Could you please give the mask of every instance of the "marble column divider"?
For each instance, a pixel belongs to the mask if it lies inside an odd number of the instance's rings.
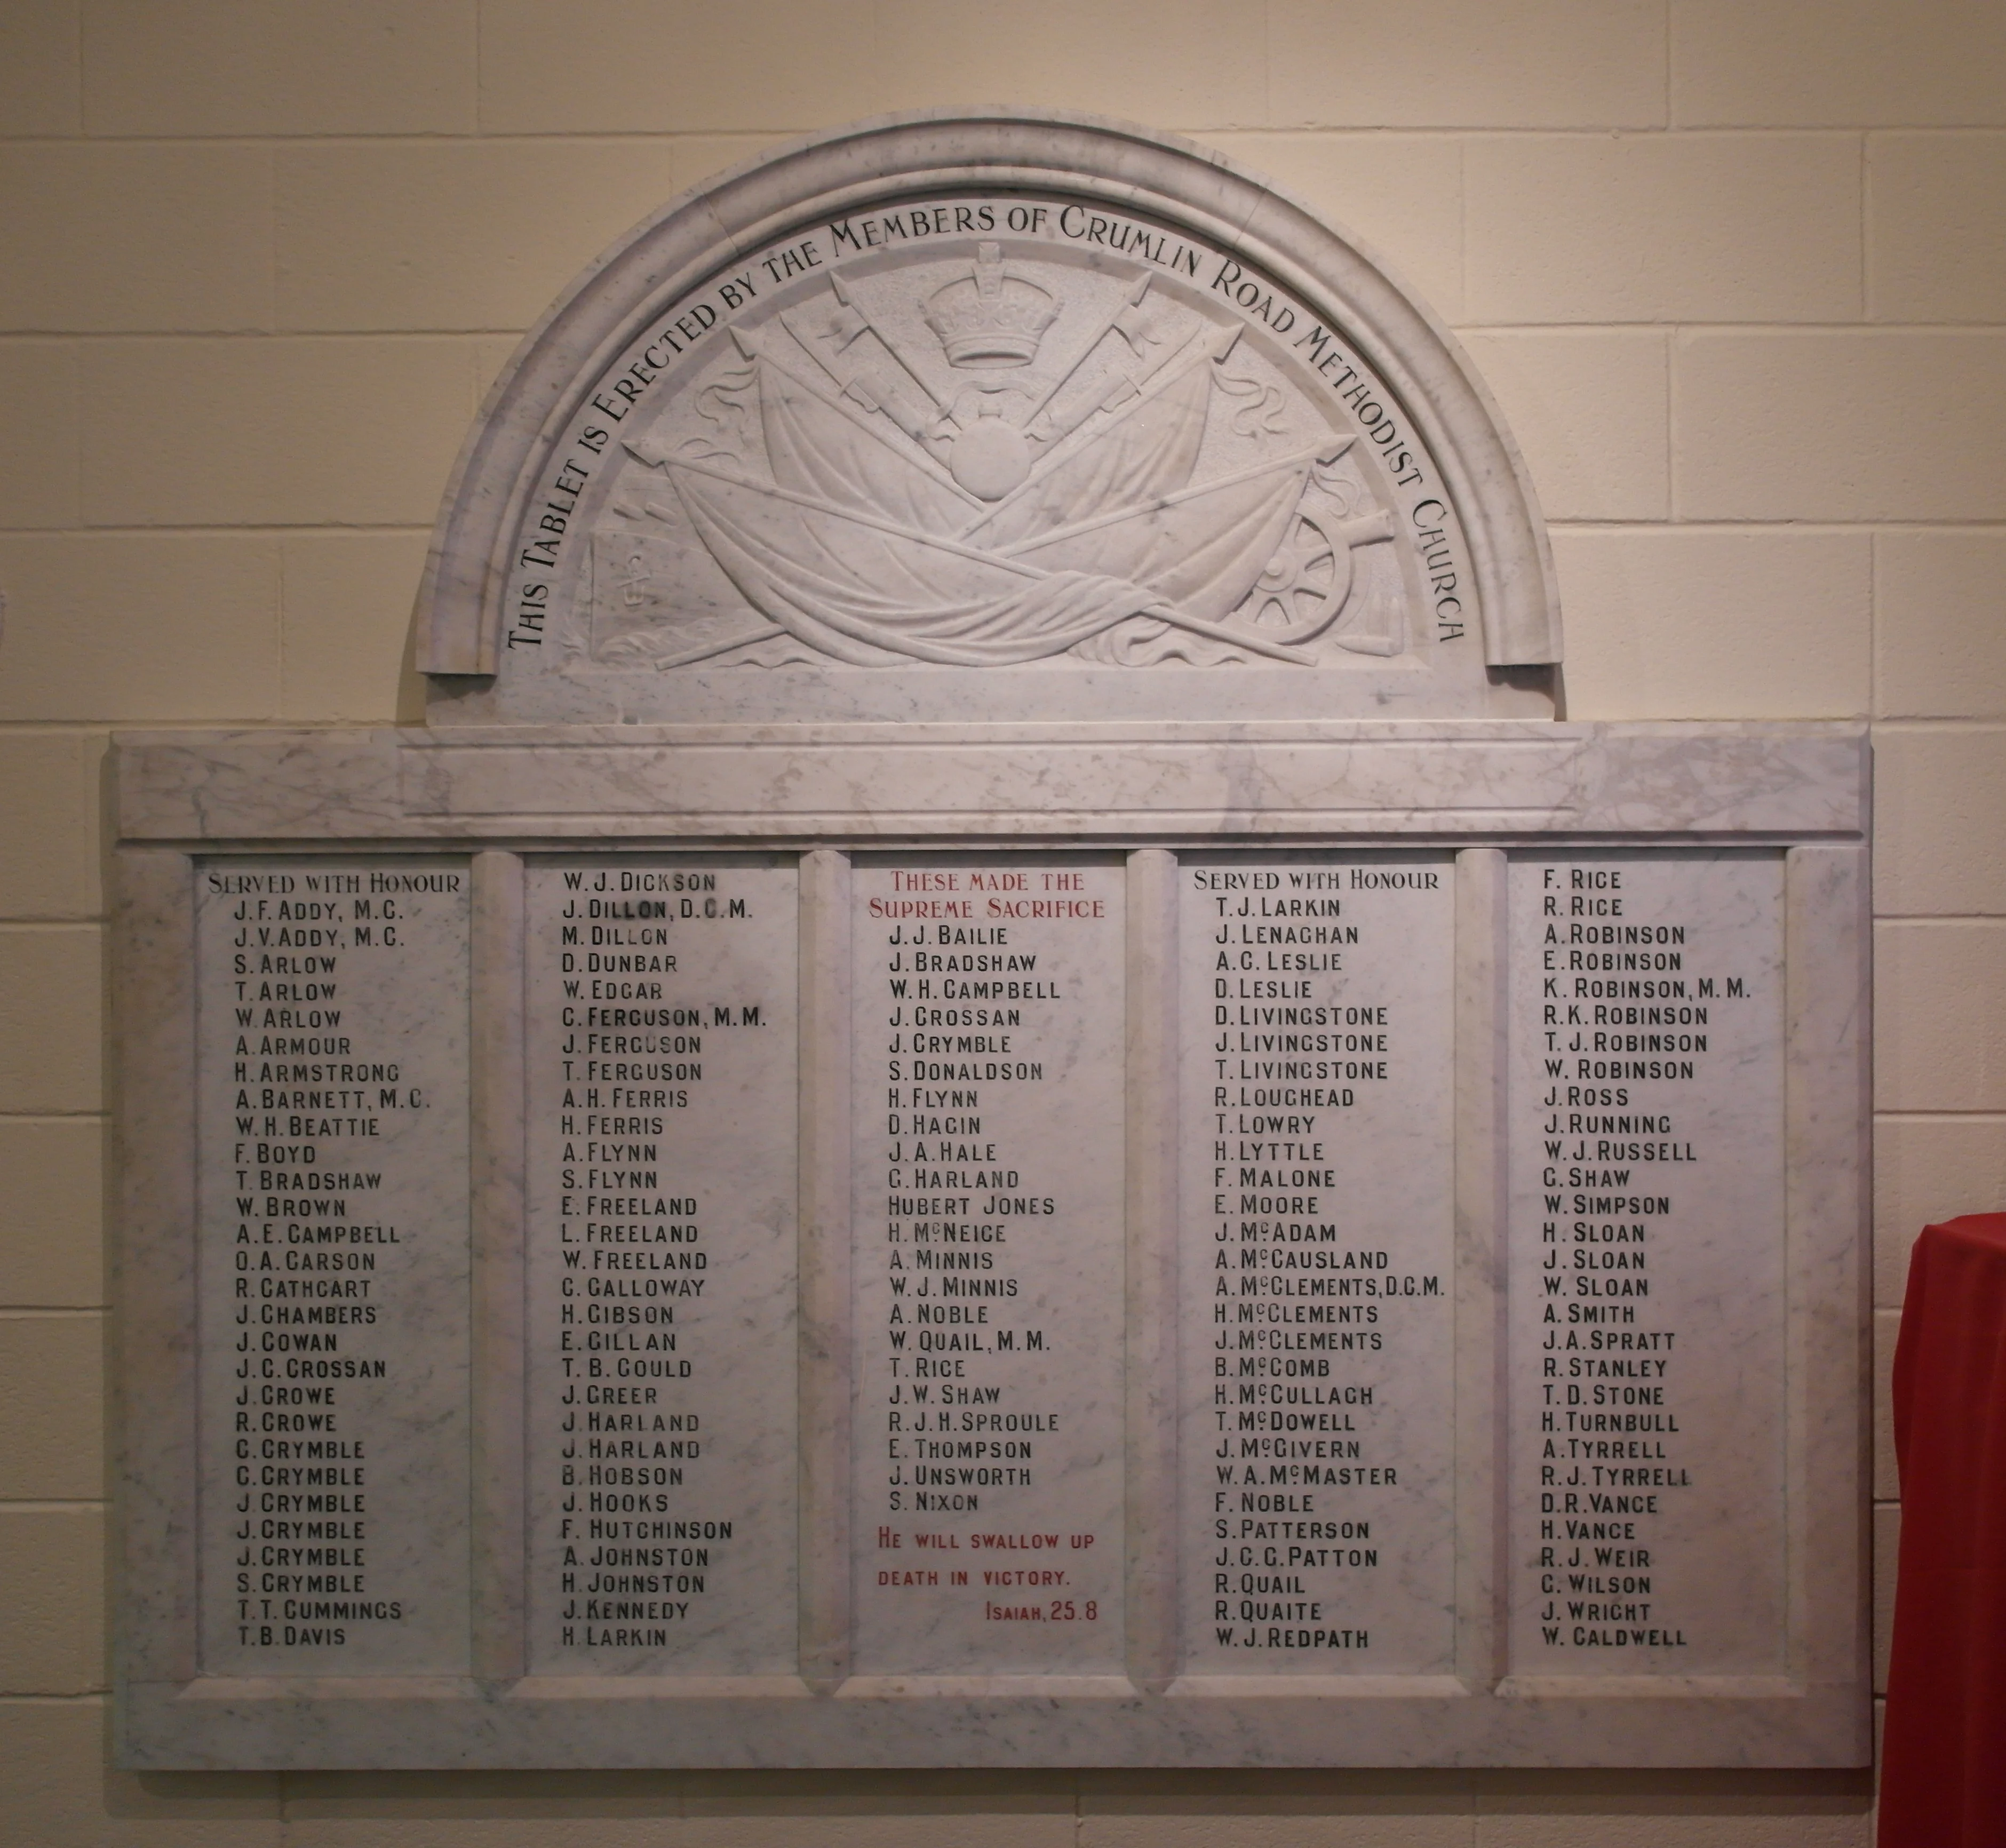
[[[471,1472],[471,1659],[475,1677],[490,1684],[511,1682],[526,1674],[526,1111],[525,1044],[526,896],[523,861],[516,853],[485,850],[473,856],[470,1035],[473,1399]]]
[[[1467,848],[1456,854],[1455,1025],[1455,1372],[1457,1580],[1456,1674],[1469,1692],[1489,1691],[1506,1673],[1508,1521],[1503,1501],[1507,1488],[1506,1074],[1508,947],[1508,854],[1496,848]]]
[[[1139,850],[1127,860],[1126,931],[1125,1550],[1126,1664],[1130,1680],[1145,1693],[1162,1694],[1177,1674],[1181,1646],[1178,1621],[1178,1445],[1177,1174],[1178,1076],[1177,857],[1167,850]]]
[[[1785,1175],[1787,1378],[1784,1482],[1804,1488],[1786,1497],[1788,1670],[1799,1686],[1854,1683],[1871,1674],[1871,1190],[1866,1152],[1871,1148],[1871,890],[1868,852],[1860,846],[1793,846],[1785,854]],[[1834,1448],[1819,1422],[1837,1424],[1849,1410],[1856,1438],[1845,1465],[1813,1468],[1813,1456]]]
[[[111,1024],[118,1055],[111,1071],[111,1158],[118,1206],[111,1253],[112,1496],[122,1542],[113,1576],[117,1681],[185,1684],[198,1674],[198,1219],[195,1197],[195,942],[194,867],[182,852],[125,848],[112,858]],[[126,1702],[120,1702],[113,1725],[123,1741]]]
[[[816,1693],[831,1694],[850,1676],[853,1643],[852,1444],[853,1346],[852,1327],[851,865],[847,854],[822,848],[804,854],[800,864],[799,1004],[799,1527],[800,1674]]]

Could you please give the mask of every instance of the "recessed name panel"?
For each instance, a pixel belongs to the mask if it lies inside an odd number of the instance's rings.
[[[1455,1667],[1456,1509],[1453,1349],[1455,861],[1442,856],[1412,859],[1300,857],[1199,862],[1180,868],[1181,1043],[1183,1096],[1182,1439],[1184,1651],[1193,1673],[1444,1674]]]
[[[857,1665],[860,1673],[1119,1674],[1123,1661],[1123,1175],[1124,876],[1120,865],[1018,858],[986,862],[869,865],[857,871],[853,1054],[857,1106],[855,1250]]]
[[[470,1285],[468,1093],[470,874],[465,861],[301,858],[206,861],[195,871],[200,1486],[198,1551],[202,1664],[209,1673],[286,1676],[464,1672],[469,1663]]]
[[[1566,1706],[1608,1762],[1729,1753],[1737,1713],[1794,1758],[1826,1752],[1846,1695],[1805,1670],[1818,1558],[1806,1524],[1832,1463],[1807,1446],[1807,1318],[1853,1249],[1790,1162],[1817,1082],[1846,1092],[1846,964],[1819,945],[1853,916],[1846,850],[1628,844],[1329,849],[760,852],[213,853],[181,861],[189,974],[192,1528],[172,1590],[193,1607],[185,1689],[140,1723],[164,1752],[319,1761],[228,1732],[250,1688],[322,1704],[344,1762],[482,1755],[458,1688],[482,1688],[494,1762],[593,1763],[729,1762],[748,1737],[775,1764],[959,1761],[926,1742],[945,1714],[994,1762],[1566,1762]]]
[[[526,1586],[531,1667],[540,1674],[746,1674],[790,1671],[795,1661],[795,1038],[797,880],[794,868],[578,861],[535,863],[526,869],[527,1332]]]
[[[1509,1241],[1512,1663],[1522,1674],[1580,1675],[1782,1674],[1787,1664],[1784,1087],[1783,865],[1779,855],[1526,855],[1511,868],[1511,1225]]]

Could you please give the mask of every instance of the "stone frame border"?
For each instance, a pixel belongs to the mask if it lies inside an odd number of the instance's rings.
[[[114,1755],[133,1769],[634,1769],[677,1766],[1857,1766],[1871,1754],[1869,1612],[1870,759],[1863,727],[1848,726],[1513,724],[1200,728],[1176,748],[1192,761],[1177,776],[1153,771],[1146,754],[1120,736],[1061,755],[1045,728],[1000,727],[986,741],[776,734],[755,749],[658,728],[501,729],[467,738],[419,731],[125,734],[115,740],[111,959],[113,1033]],[[843,1368],[846,1213],[846,856],[887,847],[1126,848],[1129,856],[1131,1327],[1144,1328],[1159,1300],[1160,1269],[1146,1262],[1174,1180],[1168,1117],[1153,1107],[1169,1028],[1167,868],[1179,850],[1433,847],[1455,855],[1459,1517],[1457,1661],[1442,1675],[1170,1679],[1161,1589],[1148,1589],[1160,1551],[1131,1558],[1131,1645],[1121,1677],[844,1677]],[[1497,1592],[1505,1562],[1494,1515],[1500,1417],[1497,1298],[1506,1171],[1498,1011],[1504,1004],[1507,857],[1515,847],[1765,847],[1783,855],[1784,875],[1788,1656],[1780,1674],[1641,1678],[1514,1674]],[[523,857],[580,850],[799,851],[803,868],[801,1272],[804,1445],[799,1672],[740,1681],[526,1674],[514,1562],[520,1557]],[[472,1672],[295,1678],[205,1675],[195,1633],[192,867],[197,857],[287,851],[466,856],[473,868],[473,1420]],[[1145,1329],[1130,1389],[1131,1533],[1162,1532],[1167,1460],[1151,1446],[1149,1392],[1163,1357]],[[893,798],[916,778],[954,798],[925,817],[897,812]],[[775,787],[829,786],[845,792],[837,811],[783,807]],[[1219,789],[1266,791],[1252,808],[1222,812]],[[1135,782],[1110,788],[1110,766],[1143,755]]]
[[[1474,368],[1438,318],[1362,243],[1290,194],[1213,151],[1149,129],[1087,115],[997,107],[944,109],[879,117],[811,136],[738,167],[670,202],[593,262],[526,336],[485,400],[449,479],[418,597],[420,671],[435,675],[484,676],[497,672],[508,557],[523,505],[593,380],[659,312],[738,256],[831,216],[925,192],[1022,188],[1065,191],[1151,214],[1232,252],[1312,306],[1380,373],[1441,468],[1469,544],[1483,620],[1486,661],[1494,667],[1556,663],[1562,658],[1558,594],[1544,526],[1522,459]]]

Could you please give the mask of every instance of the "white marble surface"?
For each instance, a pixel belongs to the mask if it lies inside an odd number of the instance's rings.
[[[1858,1325],[1866,1186],[1867,748],[1860,727],[1550,723],[1559,617],[1543,530],[1510,439],[1452,341],[1357,243],[1216,156],[1149,132],[1075,118],[945,110],[817,136],[674,202],[594,266],[527,340],[488,400],[449,487],[422,600],[434,730],[132,735],[116,746],[121,1563],[116,1720],[122,1762],[169,1765],[1856,1765],[1868,1755]],[[392,1573],[399,1614],[338,1646],[246,1641],[233,1586],[239,1375],[235,1259],[287,1216],[235,1213],[236,1106],[214,1032],[242,945],[203,878],[350,878],[459,868],[355,1001],[429,1101],[388,1135],[383,1188],[424,1226],[397,1274],[396,1392],[336,1406],[396,1467],[365,1595]],[[1544,1008],[1617,1001],[1543,993],[1547,876],[1644,928],[1682,928],[1721,990],[1692,1078],[1578,1113],[1666,1119],[1651,1130],[1547,1129],[1547,1060],[1657,1056],[1545,1045]],[[1561,1301],[1666,1316],[1583,1329],[1671,1335],[1659,1403],[1547,1407],[1547,1224],[1545,1169],[1639,1164],[1564,1153],[1568,1137],[1689,1146],[1642,1238],[1569,1235]],[[1542,1558],[1579,1467],[1666,1473],[1607,1561]],[[1557,1430],[1589,1412],[1666,1420],[1663,1431]],[[1022,969],[895,968],[920,957],[1023,957]],[[1669,1454],[1547,1457],[1560,1438]],[[1238,1017],[1283,1006],[1333,1011],[1316,1025]],[[1374,1289],[1322,1297],[1279,1286],[1332,1276]],[[1573,1595],[1642,1611],[1547,1616]],[[1276,1262],[1313,1244],[1350,1269]],[[1644,1632],[1619,1652],[1575,1628]]]
[[[1090,716],[1110,702],[1156,713],[1501,710],[1487,674],[1470,550],[1438,465],[1368,362],[1311,310],[1227,254],[1124,211],[967,193],[846,216],[753,253],[661,315],[602,369],[558,442],[557,472],[526,509],[509,588],[499,678],[483,704],[509,717],[774,719],[1009,712]],[[439,709],[463,721],[473,707],[457,697]]]
[[[132,734],[116,744],[121,1444],[121,1755],[134,1765],[1858,1763],[1868,1744],[1858,1515],[1857,1281],[1864,1188],[1867,744],[1860,727],[1551,723],[1560,614],[1543,530],[1512,442],[1455,343],[1357,241],[1218,156],[1147,131],[1076,117],[952,109],[843,128],[757,160],[665,208],[590,268],[504,369],[449,484],[421,601],[432,730]],[[1652,1272],[1708,1364],[1689,1410],[1718,1455],[1649,1568],[1695,1639],[1587,1675],[1527,1602],[1526,1407],[1522,1182],[1525,948],[1499,920],[1539,854],[1750,850],[1704,902],[1755,906],[1766,1032],[1722,1064],[1698,1229]],[[453,864],[462,882],[364,998],[431,1102],[396,1128],[382,1192],[425,1229],[396,1279],[398,1354],[361,1405],[396,1486],[365,1571],[399,1614],[339,1644],[252,1639],[234,1508],[238,1297],[216,1241],[242,1218],[250,1255],[283,1214],[237,1215],[237,1117],[213,1030],[232,982],[196,873],[256,878],[278,851],[324,878]],[[1265,1085],[1262,1007],[1341,1010],[1308,1061],[1360,1074]],[[1285,942],[1260,906],[1299,876],[1343,874],[1323,941]],[[970,909],[923,920],[987,940],[921,945],[875,904],[920,896]],[[1240,1401],[1243,1308],[1255,1387],[1332,1384],[1341,1399]],[[1310,1241],[1241,1227],[1309,1225],[1349,1272],[1279,1262]],[[1219,1428],[1216,1307],[1231,1309],[1231,1431]],[[921,956],[1024,958],[1022,970],[901,969]],[[1376,1288],[1332,1299],[1279,1287],[1335,1274]],[[1723,1385],[1754,1412],[1720,1431]]]
[[[1781,855],[1587,854],[1518,858],[1512,867],[1510,1341],[1511,1656],[1513,1674],[1534,1677],[1780,1676],[1787,1672],[1786,1234],[1784,1204],[1783,865]]]
[[[530,1670],[538,1674],[681,1677],[791,1674],[796,1665],[795,1118],[797,875],[794,868],[593,858],[537,861],[526,870],[527,1156],[526,1600]]]
[[[1180,868],[1183,1156],[1183,1621],[1185,1671],[1195,1674],[1447,1675],[1454,1672],[1457,1519],[1453,1264],[1455,866],[1445,856],[1301,857],[1188,861]]]
[[[468,868],[464,861],[299,858],[200,861],[195,865],[199,1156],[201,1661],[206,1674],[311,1676],[464,1672],[469,1664]]]
[[[1629,833],[1703,839],[1854,837],[1865,825],[1869,759],[1864,727],[1851,724],[1249,722],[1236,724],[1126,724],[527,727],[452,731],[129,733],[117,737],[114,772],[121,836],[129,840],[565,838],[822,840],[1112,837],[1156,843],[1253,836],[1515,838]]]
[[[121,1753],[136,1765],[1828,1764],[1857,1762],[1867,1744],[1856,1354],[1865,1145],[1864,748],[1846,727],[1483,726],[1171,728],[1138,748],[1121,728],[917,728],[912,734],[603,730],[582,735],[245,734],[122,741],[115,960],[120,1062],[124,1558],[120,1619]],[[472,1327],[481,1371],[470,1430],[477,1582],[471,1654],[303,1679],[203,1664],[189,1595],[204,1544],[192,1511],[199,1382],[191,1343],[197,1144],[174,1100],[196,1093],[193,850],[232,865],[291,836],[323,865],[480,847],[473,940],[479,1226]],[[1509,1601],[1525,1589],[1515,1417],[1523,1337],[1495,1292],[1490,1244],[1523,1135],[1497,1071],[1523,1021],[1510,943],[1478,899],[1536,864],[1671,848],[1698,866],[1767,866],[1759,935],[1785,962],[1765,1054],[1783,1165],[1730,1177],[1761,1221],[1713,1270],[1772,1262],[1753,1344],[1733,1350],[1773,1470],[1720,1449],[1747,1483],[1790,1485],[1731,1533],[1676,1536],[1733,1555],[1709,1598],[1705,1659],[1583,1675],[1569,1649],[1527,1652]],[[1402,1540],[1401,1593],[1367,1625],[1400,1641],[1395,1660],[1246,1666],[1205,1642],[1189,1500],[1197,1444],[1164,1439],[1193,1357],[1164,1262],[1195,1223],[1188,1132],[1121,1118],[1121,1088],[1161,1114],[1192,1051],[1176,991],[1192,974],[1184,878],[1206,865],[1362,863],[1385,858],[1454,869],[1455,904],[1403,911],[1343,951],[1374,959],[1346,971],[1434,1017],[1427,1071],[1374,1132],[1374,1149],[1427,1142],[1454,1179],[1455,1346],[1427,1390],[1453,1399],[1397,1434],[1404,1458],[1453,1445],[1456,1546],[1446,1563],[1445,1642],[1428,1626],[1435,1553]],[[759,1585],[691,1655],[564,1653],[548,1635],[551,1430],[525,1431],[539,1401],[507,1384],[525,1353],[509,1251],[547,1230],[548,1148],[531,1142],[527,1211],[512,1179],[547,1100],[548,1001],[516,899],[558,865],[695,867],[720,838],[751,839],[758,817],[774,858],[734,876],[788,884],[787,929],[758,937],[758,980],[802,997],[804,1056],[736,1075],[730,1123],[695,1153],[727,1167],[751,1145],[783,1153],[732,1169],[787,1233],[725,1375],[800,1452],[750,1449],[734,1480],[758,1477]],[[862,1139],[875,949],[858,939],[860,900],[889,868],[1079,866],[1118,899],[1122,920],[1093,951],[1094,1082],[1068,1093],[1036,1158],[1107,1192],[1059,1276],[1097,1318],[1066,1399],[1110,1407],[1103,1453],[1081,1477],[1105,1502],[1120,1633],[1102,1653],[995,1659],[950,1624],[882,1622],[861,1572],[879,1522],[856,1487],[889,1464],[853,1395],[890,1322],[853,1194],[889,1145]],[[1344,1202],[1399,1241],[1443,1240],[1427,1157],[1367,1163]],[[1706,1326],[1705,1280],[1674,1280]],[[544,1282],[526,1298],[534,1317],[562,1301]],[[1730,879],[1715,911],[1750,898]],[[922,844],[885,845],[920,820]],[[553,1354],[528,1343],[533,1380]]]
[[[1124,872],[1118,864],[1015,858],[866,864],[853,874],[854,1168],[856,1672],[861,1676],[1121,1676],[1124,1653],[1122,1417]]]
[[[1513,864],[1511,1107],[1511,1438],[1512,1671],[1524,1675],[1779,1675],[1786,1671],[1786,1220],[1783,1216],[1783,861],[1779,855],[1609,855],[1527,856]]]
[[[1129,125],[1050,114],[965,110],[884,119],[811,137],[674,201],[593,265],[525,341],[470,435],[447,495],[427,580],[423,664],[434,674],[498,677],[443,691],[435,720],[909,716],[1097,711],[1124,678],[1138,712],[1205,716],[1279,712],[1538,710],[1547,688],[1492,688],[1483,664],[1554,663],[1561,653],[1550,561],[1517,452],[1466,361],[1434,319],[1350,237],[1217,155]]]

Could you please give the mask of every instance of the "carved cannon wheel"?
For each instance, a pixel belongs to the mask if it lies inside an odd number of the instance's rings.
[[[1353,566],[1349,544],[1332,534],[1315,516],[1297,511],[1279,547],[1262,573],[1244,606],[1246,621],[1269,640],[1286,643],[1306,642],[1323,632],[1336,618],[1350,591]]]

